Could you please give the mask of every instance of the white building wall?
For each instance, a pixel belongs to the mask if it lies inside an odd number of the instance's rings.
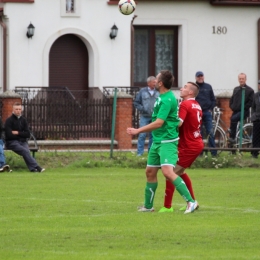
[[[81,13],[80,17],[62,17],[60,10],[60,0],[36,0],[34,4],[20,4],[10,3],[5,5],[4,12],[6,16],[9,29],[8,39],[9,63],[8,69],[11,74],[9,81],[9,88],[12,89],[16,86],[48,86],[48,57],[51,45],[57,38],[66,33],[74,33],[81,37],[88,47],[91,62],[90,66],[89,85],[101,87],[104,86],[130,86],[130,25],[132,16],[124,16],[118,11],[117,6],[113,6],[107,5],[106,1],[98,0],[97,1],[87,0],[81,1]],[[35,26],[35,34],[31,40],[26,37],[27,27],[30,22]],[[114,41],[109,38],[110,30],[115,23],[119,29],[118,36]]]
[[[61,3],[65,3],[64,0],[35,0],[35,4],[7,3],[4,6],[5,21],[8,26],[8,88],[13,89],[17,86],[48,86],[48,56],[52,43],[60,36],[66,33],[74,33],[81,37],[88,48],[90,61],[89,72],[89,87],[96,86],[101,87],[106,86],[130,86],[130,47],[131,35],[130,26],[133,15],[125,16],[120,13],[115,5],[108,5],[106,0],[80,0],[80,9],[79,16],[73,17],[61,17]],[[179,87],[189,81],[194,79],[194,75],[197,70],[202,70],[205,74],[205,81],[211,84],[214,89],[232,89],[238,84],[237,75],[241,72],[245,72],[248,77],[247,83],[256,90],[257,86],[257,22],[260,17],[260,7],[215,7],[205,2],[139,2],[135,13],[137,17],[134,21],[134,25],[179,25]],[[31,40],[26,37],[27,27],[31,21],[35,28],[35,35]],[[112,41],[109,37],[110,29],[115,23],[119,29],[117,38]],[[227,27],[227,34],[212,34],[213,26]]]
[[[257,22],[260,17],[260,7],[221,7],[211,6],[209,3],[201,2],[194,3],[190,2],[179,2],[139,3],[135,13],[138,17],[134,21],[134,25],[143,24],[166,24],[179,25],[182,29],[179,41],[179,86],[181,86],[190,80],[194,80],[196,71],[201,70],[205,73],[205,81],[211,84],[214,89],[232,89],[238,85],[237,75],[241,72],[247,73],[247,84],[256,90],[257,86]],[[213,26],[227,27],[227,34],[213,34]]]

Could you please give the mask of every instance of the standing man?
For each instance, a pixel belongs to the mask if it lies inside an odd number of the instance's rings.
[[[196,83],[199,87],[199,92],[196,98],[196,100],[200,105],[202,109],[202,124],[204,125],[206,133],[206,136],[209,136],[209,147],[211,147],[215,148],[215,141],[214,136],[212,132],[212,111],[216,104],[216,101],[214,93],[211,85],[207,83],[204,82],[204,74],[201,70],[195,73]],[[212,150],[210,151],[212,156],[216,156],[217,154],[217,150]]]
[[[237,124],[240,120],[241,114],[241,110],[242,90],[243,86],[245,88],[245,92],[244,113],[244,119],[246,119],[249,115],[249,110],[252,105],[254,96],[254,90],[246,84],[246,82],[247,78],[245,73],[240,73],[238,76],[238,80],[240,85],[234,88],[233,93],[230,100],[230,107],[233,112],[232,117],[231,115],[230,130],[230,135],[229,142],[233,144],[234,143],[236,142],[235,138],[236,136],[236,132]]]
[[[152,123],[137,129],[133,128],[127,128],[127,133],[131,135],[135,135],[143,132],[152,131],[153,141],[148,157],[146,172],[147,181],[145,191],[145,204],[137,210],[140,212],[150,212],[154,211],[153,205],[155,193],[158,185],[157,174],[160,167],[163,174],[175,186],[177,190],[187,203],[185,214],[193,212],[197,207],[197,201],[193,200],[183,180],[174,172],[173,168],[175,168],[178,156],[178,127],[179,123],[178,112],[178,107],[176,98],[170,89],[172,87],[174,78],[170,71],[164,70],[156,76],[156,88],[161,95],[157,98],[152,116]]]
[[[175,173],[181,177],[185,183],[193,199],[195,200],[195,197],[192,186],[192,183],[187,173],[185,173],[185,169],[189,167],[201,153],[204,147],[203,139],[200,132],[200,128],[202,116],[202,110],[199,104],[195,99],[199,92],[199,87],[196,83],[188,82],[185,86],[180,89],[180,97],[184,100],[180,103],[179,110],[179,120],[180,118],[179,128],[178,161],[175,169]],[[173,212],[172,204],[172,200],[175,188],[173,184],[168,180],[166,178],[166,187],[165,192],[164,207],[160,209],[159,213],[166,212]],[[185,207],[180,209],[185,211]]]
[[[253,141],[252,139],[253,148],[260,148],[260,80],[258,80],[258,92],[254,94],[252,108],[252,113],[251,120],[253,123]],[[258,158],[259,151],[252,151],[251,154],[253,158]]]
[[[147,78],[147,84],[148,86],[141,89],[138,93],[134,101],[134,106],[140,113],[140,121],[139,126],[141,127],[147,125],[151,123],[151,118],[154,106],[154,104],[156,100],[159,95],[159,93],[155,88],[156,80],[154,76],[151,76]],[[145,141],[147,133],[140,133],[138,137],[137,150],[137,156],[142,156],[144,152]],[[152,137],[151,133],[148,133],[149,139],[148,148],[148,152],[150,148],[152,143]]]
[[[13,108],[12,115],[8,118],[6,119],[5,126],[6,145],[7,149],[11,150],[18,154],[18,155],[22,156],[27,166],[31,172],[42,172],[46,169],[40,167],[37,163],[35,159],[31,156],[27,141],[27,138],[31,137],[30,136],[30,129],[29,131],[27,120],[22,115],[22,105],[17,102],[13,104]]]

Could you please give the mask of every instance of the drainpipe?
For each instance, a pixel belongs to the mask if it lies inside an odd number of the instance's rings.
[[[134,15],[131,22],[131,66],[130,70],[131,70],[130,74],[131,74],[130,82],[131,86],[133,86],[134,80],[134,74],[133,76],[134,70],[134,28],[133,24],[134,20],[137,16],[138,15]]]
[[[7,53],[7,27],[5,23],[3,21],[3,12],[0,12],[0,25],[2,26],[3,30],[3,92],[7,91]]]

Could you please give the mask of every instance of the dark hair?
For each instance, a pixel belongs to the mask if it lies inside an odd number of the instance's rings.
[[[163,84],[165,88],[169,89],[173,86],[174,78],[174,77],[170,71],[166,70],[162,70],[160,73],[159,79]]]

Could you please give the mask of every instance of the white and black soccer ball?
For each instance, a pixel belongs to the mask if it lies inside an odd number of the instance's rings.
[[[119,11],[123,14],[125,15],[129,15],[133,13],[134,12],[136,8],[136,4],[134,0],[120,0],[118,4]]]

